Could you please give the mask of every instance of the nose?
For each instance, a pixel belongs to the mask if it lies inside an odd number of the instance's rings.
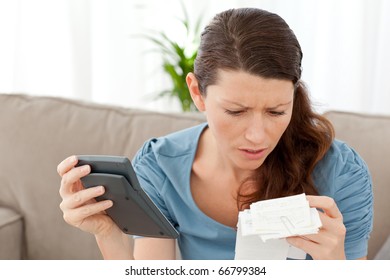
[[[245,133],[245,138],[250,142],[256,145],[263,143],[266,137],[266,132],[264,120],[262,116],[257,116],[252,118],[248,124],[248,126]]]

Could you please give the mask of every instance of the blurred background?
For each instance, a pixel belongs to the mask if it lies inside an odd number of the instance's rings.
[[[284,18],[298,37],[304,53],[302,78],[308,85],[312,98],[318,111],[338,110],[379,114],[390,114],[390,1],[384,0],[252,0],[230,0],[218,1],[196,0],[0,0],[0,93],[24,93],[34,95],[58,96],[107,104],[152,110],[178,112],[183,110],[178,98],[157,98],[159,93],[172,87],[172,81],[163,66],[164,56],[162,48],[154,38],[168,39],[180,46],[185,46],[185,52],[192,54],[196,48],[197,37],[190,34],[195,28],[199,18],[201,30],[215,14],[229,8],[246,7],[258,7],[278,14]],[[189,24],[187,33],[182,21]]]

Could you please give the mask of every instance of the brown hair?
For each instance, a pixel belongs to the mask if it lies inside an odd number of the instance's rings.
[[[334,132],[331,123],[322,116],[314,112],[311,105],[307,90],[301,80],[301,63],[303,55],[298,41],[294,33],[280,16],[266,11],[254,8],[241,8],[228,10],[216,15],[202,33],[200,46],[194,67],[194,74],[198,81],[200,91],[205,97],[207,93],[207,87],[217,82],[219,69],[241,71],[266,78],[272,78],[292,81],[295,87],[293,110],[290,123],[277,145],[258,170],[256,178],[248,178],[240,187],[237,200],[240,209],[247,207],[250,203],[260,200],[281,197],[305,192],[307,194],[318,194],[311,176],[315,166],[328,150],[334,138]],[[255,191],[248,192],[248,185],[255,186]]]

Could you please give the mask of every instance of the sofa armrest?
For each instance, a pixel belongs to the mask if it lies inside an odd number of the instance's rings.
[[[22,258],[23,242],[23,221],[22,216],[11,209],[3,207],[0,207],[0,242],[1,246],[0,255],[0,259],[6,259],[11,260],[20,259]]]

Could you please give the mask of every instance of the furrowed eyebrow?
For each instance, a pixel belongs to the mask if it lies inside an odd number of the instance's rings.
[[[236,105],[245,109],[249,109],[250,107],[244,105],[239,103],[239,102],[232,101],[223,99],[222,101],[228,103],[235,105]],[[270,110],[274,110],[280,107],[288,105],[292,103],[292,100],[286,103],[282,103],[277,105],[278,106],[272,107],[267,108]]]
[[[288,105],[292,103],[292,101],[288,101],[290,102],[280,104],[274,107],[267,108],[270,110],[274,110],[280,107]]]
[[[237,102],[224,99],[222,99],[223,102],[228,103],[239,106],[240,107],[245,108],[249,108],[249,107],[244,105]]]

